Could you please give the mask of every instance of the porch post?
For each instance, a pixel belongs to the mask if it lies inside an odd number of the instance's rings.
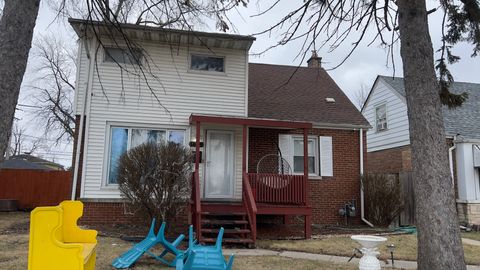
[[[305,205],[309,206],[308,197],[308,129],[304,127],[303,131],[304,161],[304,179],[303,192]],[[312,223],[311,219],[311,215],[305,215],[304,218],[304,230],[305,238],[308,239],[311,237],[312,232],[311,223]]]
[[[243,178],[243,174],[247,172],[247,156],[246,158],[247,152],[246,146],[247,144],[247,126],[245,125],[243,125],[242,144],[242,176]]]
[[[201,212],[200,191],[199,174],[200,152],[200,132],[201,134],[200,125],[200,121],[196,121],[195,126],[196,124],[195,152],[196,150],[195,157],[195,172],[194,184],[195,194],[195,226],[196,236],[199,242],[201,241]]]
[[[307,195],[308,175],[308,132],[307,128],[304,128],[303,131],[303,142],[304,150],[303,148],[304,154],[303,160],[304,162],[304,179],[305,183],[303,195],[304,195],[304,201],[306,205],[307,203],[308,195]]]

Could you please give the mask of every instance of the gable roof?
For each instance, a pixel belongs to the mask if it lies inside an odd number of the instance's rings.
[[[263,64],[249,63],[248,113],[249,117],[289,120],[296,121],[306,121],[327,126],[339,126],[365,128],[371,127],[368,122],[351,102],[348,98],[323,68],[314,68],[291,66]],[[327,102],[325,98],[335,98],[335,103]]]
[[[480,84],[463,82],[454,82],[450,88],[450,92],[458,94],[465,92],[470,96],[468,98],[461,107],[450,109],[446,106],[442,106],[446,136],[452,136],[459,135],[466,139],[480,139]],[[405,97],[404,79],[399,77],[395,77],[379,76],[382,80],[388,84],[401,95]]]

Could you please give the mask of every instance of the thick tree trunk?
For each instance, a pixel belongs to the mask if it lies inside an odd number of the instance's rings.
[[[398,0],[398,5],[401,42],[401,52],[405,81],[406,98],[408,109],[412,155],[413,174],[415,181],[416,214],[418,233],[418,269],[454,270],[461,269],[466,269],[455,204],[455,197],[448,164],[446,140],[439,94],[439,86],[436,79],[433,50],[429,32],[425,0]]]
[[[11,134],[12,125],[19,94],[21,84],[26,67],[29,52],[31,45],[33,32],[39,8],[40,0],[6,0],[4,5],[3,14],[0,20],[0,161],[3,161],[4,155],[8,145],[9,138]]]

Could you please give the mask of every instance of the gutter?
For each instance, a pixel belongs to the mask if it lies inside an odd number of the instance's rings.
[[[456,148],[456,143],[455,145],[456,138],[456,134],[453,138],[453,146],[448,149],[449,165],[452,182],[453,187],[454,185],[454,180],[455,182],[454,176],[453,159],[453,150],[457,149]]]
[[[75,159],[74,172],[72,184],[71,200],[75,200],[76,194],[76,188],[78,180],[79,164],[80,155],[83,137],[84,129],[85,115],[87,107],[87,102],[89,94],[89,89],[91,86],[90,82],[93,76],[91,75],[93,68],[93,63],[94,59],[91,56],[87,42],[86,36],[84,39],[84,44],[86,53],[89,60],[87,78],[86,83],[87,81],[87,86],[85,92],[83,100],[83,106],[82,111],[80,115],[80,122],[77,140]],[[81,56],[81,47],[79,53]]]
[[[362,180],[362,178],[364,174],[364,169],[363,150],[363,129],[359,129],[359,136],[360,142],[359,140],[360,150],[360,176]],[[364,216],[364,194],[363,181],[361,181],[360,194],[361,198],[361,220],[368,225],[373,228],[375,226],[367,220]]]

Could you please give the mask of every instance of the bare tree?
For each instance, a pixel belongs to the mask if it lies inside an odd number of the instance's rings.
[[[41,124],[44,129],[45,135],[56,138],[57,142],[63,139],[69,141],[73,139],[74,133],[75,119],[73,113],[73,101],[75,88],[74,79],[76,68],[76,63],[75,59],[76,55],[75,49],[70,49],[64,42],[53,36],[44,36],[35,42],[36,55],[41,61],[41,65],[36,72],[42,75],[38,77],[34,87],[35,93],[34,95],[38,102],[38,108],[35,112],[40,119],[42,119]]]
[[[35,152],[40,147],[42,142],[41,138],[32,137],[26,134],[26,129],[18,124],[16,122],[12,131],[11,150],[10,155],[14,156],[15,155],[19,155],[25,153],[31,154]]]
[[[449,178],[445,133],[441,108],[442,103],[452,107],[460,106],[467,97],[465,94],[451,94],[447,87],[452,83],[453,78],[447,68],[447,64],[460,60],[451,53],[451,47],[462,40],[473,44],[473,56],[480,52],[480,9],[478,0],[438,0],[438,8],[427,10],[425,0],[305,0],[275,23],[256,35],[268,35],[275,31],[280,31],[280,37],[277,43],[265,49],[265,51],[294,41],[303,42],[298,55],[304,59],[310,50],[325,46],[334,50],[350,39],[355,38],[347,55],[334,68],[341,66],[363,42],[369,45],[377,42],[387,49],[392,61],[394,51],[392,46],[399,40],[403,65],[412,151],[412,161],[415,180],[415,191],[418,234],[418,269],[466,269],[455,204],[454,188]],[[434,52],[428,26],[428,15],[436,11],[444,13],[443,24],[437,26],[443,31],[441,54],[435,66]],[[282,1],[276,1],[255,16],[267,16]],[[371,39],[369,31],[375,33]]]
[[[18,99],[21,83],[25,72],[28,55],[31,46],[33,31],[39,8],[40,0],[25,0],[21,1],[13,0],[5,0],[4,6],[0,20],[0,118],[0,162],[4,159],[4,155],[7,148],[11,133],[14,115]]]
[[[353,97],[354,99],[354,101],[353,101],[356,107],[360,110],[362,110],[363,107],[365,102],[368,97],[370,89],[369,91],[369,89],[366,85],[362,83],[360,86],[360,89],[359,89],[355,92]]]

